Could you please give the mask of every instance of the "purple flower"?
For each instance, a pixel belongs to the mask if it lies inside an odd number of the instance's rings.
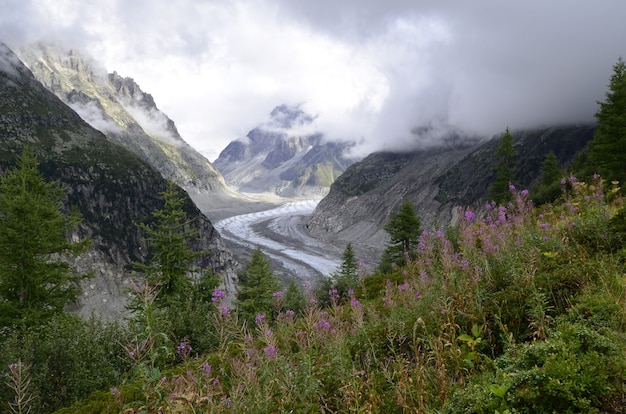
[[[279,298],[283,297],[283,293],[282,291],[278,291],[273,293],[273,297],[278,298]]]
[[[513,191],[517,190],[516,189],[514,185],[510,183],[509,186],[509,191],[513,192]]]
[[[265,355],[268,359],[272,359],[276,357],[278,352],[276,347],[272,344],[270,344],[264,348],[263,351]]]
[[[361,304],[360,303],[357,299],[354,298],[350,300],[350,303],[351,307],[357,307]]]
[[[560,183],[562,184],[560,185],[565,185],[567,181],[565,177],[562,177]]]
[[[216,303],[219,302],[224,299],[225,295],[225,292],[221,290],[217,289],[212,292],[212,302]]]
[[[405,284],[398,285],[398,291],[403,291],[409,289],[410,285],[407,283],[403,283]]]
[[[521,191],[521,195],[524,197],[526,197],[529,193],[530,192],[526,189],[525,189]]]
[[[421,250],[425,250],[426,248],[426,244],[422,242],[419,242],[418,244],[418,248]]]
[[[295,312],[294,311],[289,309],[285,311],[285,315],[288,317],[292,317],[295,316]]]
[[[261,324],[265,319],[265,315],[263,314],[257,314],[255,318],[255,321],[257,325]]]
[[[212,370],[212,369],[211,365],[205,362],[202,366],[201,368],[204,374],[209,376]]]
[[[349,294],[347,295],[351,297],[355,295],[355,291],[353,289],[349,289],[347,293]]]
[[[220,310],[223,315],[228,316],[229,316],[231,312],[230,311],[227,306],[220,306]]]
[[[472,221],[476,218],[476,214],[472,211],[471,210],[467,210],[464,215],[464,216],[466,220],[471,222]]]

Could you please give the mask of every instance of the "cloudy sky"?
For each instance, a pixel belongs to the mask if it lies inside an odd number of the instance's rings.
[[[380,149],[399,148],[436,140],[441,131],[455,130],[490,136],[503,130],[557,123],[592,122],[598,99],[603,99],[614,62],[626,53],[626,1],[617,0],[261,0],[2,0],[0,7],[0,40],[15,48],[39,40],[59,40],[69,47],[81,48],[99,60],[106,69],[135,79],[143,90],[152,94],[158,106],[175,121],[184,139],[213,160],[226,145],[266,120],[271,109],[280,104],[298,105],[316,117],[316,127],[330,139],[351,139],[359,141],[361,154]],[[419,126],[430,126],[431,134],[418,138],[409,131]]]

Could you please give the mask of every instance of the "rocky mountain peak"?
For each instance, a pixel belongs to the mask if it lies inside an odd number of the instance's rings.
[[[314,117],[302,110],[300,106],[279,105],[270,112],[269,120],[250,131],[247,136],[231,142],[220,154],[214,164],[224,176],[228,184],[243,192],[255,193],[268,192],[287,197],[319,197],[326,194],[332,182],[351,164],[351,160],[345,159],[343,154],[350,145],[325,142],[322,134],[314,130],[313,125]]]

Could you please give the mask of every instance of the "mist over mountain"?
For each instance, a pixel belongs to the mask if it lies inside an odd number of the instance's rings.
[[[318,198],[326,194],[331,184],[354,160],[345,157],[346,152],[353,144],[326,141],[321,133],[316,131],[313,126],[314,117],[306,113],[298,106],[280,105],[271,112],[269,120],[250,131],[246,136],[231,142],[220,154],[214,163],[226,179],[227,183],[242,192],[255,193],[272,193],[283,197],[304,198]]]
[[[206,158],[184,141],[172,120],[158,109],[152,95],[145,93],[132,78],[122,77],[116,72],[107,74],[104,68],[94,59],[75,50],[65,49],[59,44],[37,43],[18,49],[19,56],[31,70],[37,79],[77,113],[90,125],[104,133],[109,140],[123,146],[138,155],[161,173],[164,178],[172,180],[189,191],[195,193],[210,193],[215,197],[224,197],[228,191],[221,175]]]
[[[40,83],[31,72],[7,46],[0,44],[0,170],[5,171],[14,165],[16,157],[27,143],[33,147],[40,162],[39,169],[48,180],[57,180],[67,189],[68,195],[65,207],[76,206],[85,220],[72,237],[92,239],[92,248],[77,258],[71,265],[80,272],[93,272],[94,277],[83,283],[79,309],[84,316],[94,311],[107,319],[119,317],[124,311],[126,300],[124,288],[127,284],[135,261],[144,261],[148,253],[143,241],[145,233],[138,224],[152,220],[152,213],[163,207],[163,200],[159,193],[166,190],[166,180],[145,161],[123,147],[110,141]],[[211,223],[187,197],[183,208],[191,226],[198,230],[199,237],[192,249],[211,252],[195,264],[200,268],[211,270],[222,278],[222,284],[231,292],[235,290],[236,275],[235,271],[236,263]]]

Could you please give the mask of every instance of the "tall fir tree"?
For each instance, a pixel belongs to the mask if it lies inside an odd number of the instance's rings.
[[[550,203],[556,200],[561,195],[562,190],[560,181],[563,175],[563,172],[559,166],[559,162],[556,154],[550,150],[542,166],[540,181],[537,187],[533,192],[532,199],[537,205]]]
[[[166,191],[161,193],[164,200],[164,207],[153,212],[154,224],[150,226],[145,224],[141,226],[146,232],[146,240],[150,252],[147,264],[136,263],[136,267],[145,274],[148,281],[153,285],[158,285],[160,292],[156,303],[162,307],[185,303],[192,295],[192,280],[190,276],[192,269],[192,261],[205,252],[194,252],[191,247],[192,243],[197,239],[197,231],[191,226],[186,214],[182,208],[184,201],[179,188],[174,182],[168,181]]]
[[[334,286],[340,296],[346,297],[349,290],[355,290],[358,285],[358,265],[351,242],[350,244],[348,242],[342,256],[342,262],[338,270],[334,276]]]
[[[79,282],[88,276],[74,273],[67,260],[88,248],[89,241],[71,242],[70,235],[82,221],[76,209],[65,215],[63,208],[66,192],[58,182],[47,182],[38,171],[38,161],[31,147],[27,146],[17,161],[17,166],[5,174],[0,180],[0,326],[22,329],[44,323],[55,315],[63,312],[65,307],[75,301],[80,290]]]
[[[240,316],[249,321],[253,320],[257,314],[263,313],[269,317],[273,310],[272,302],[273,294],[280,290],[280,280],[271,270],[269,260],[258,245],[253,253],[250,261],[246,265],[244,273],[240,275],[240,279],[239,290],[237,294],[237,311]]]
[[[388,258],[393,264],[401,266],[405,263],[405,253],[412,257],[414,256],[421,233],[421,220],[417,215],[414,207],[410,200],[406,199],[402,204],[399,210],[391,215],[388,224],[383,228],[390,234],[390,241],[383,256]]]
[[[509,187],[514,181],[516,153],[513,144],[513,137],[507,126],[496,152],[497,163],[494,169],[496,173],[495,179],[491,186],[489,195],[490,199],[500,203],[504,203],[510,201],[512,197]]]
[[[626,64],[621,56],[613,67],[613,73],[610,79],[609,88],[604,102],[598,102],[600,107],[596,114],[597,124],[593,139],[589,143],[589,160],[591,168],[605,179],[610,181],[615,180],[619,181],[623,186],[626,180]]]

